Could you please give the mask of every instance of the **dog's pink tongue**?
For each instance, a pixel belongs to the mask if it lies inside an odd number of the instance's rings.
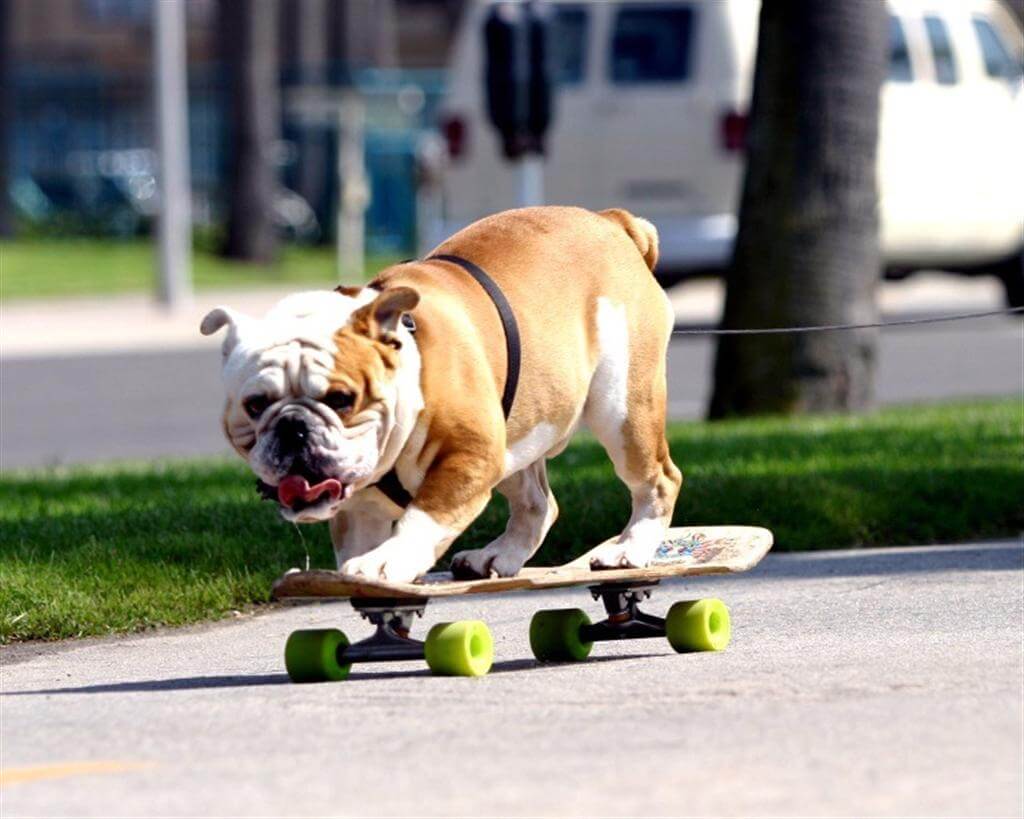
[[[343,487],[339,480],[333,479],[328,479],[311,486],[303,476],[292,475],[285,478],[278,484],[278,496],[280,503],[286,507],[291,508],[299,498],[307,502],[313,502],[320,498],[325,492],[329,493],[332,501],[336,501],[342,495]]]

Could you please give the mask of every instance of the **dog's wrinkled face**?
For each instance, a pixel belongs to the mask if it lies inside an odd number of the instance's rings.
[[[294,522],[329,520],[354,491],[370,483],[396,430],[396,414],[402,388],[403,344],[412,344],[399,319],[418,303],[418,293],[408,288],[396,288],[379,293],[368,288],[352,295],[324,291],[297,294],[282,301],[260,320],[221,307],[211,311],[202,322],[202,332],[208,335],[227,325],[229,331],[224,343],[223,377],[228,397],[222,422],[228,439],[256,473],[262,495],[278,499],[283,517]]]

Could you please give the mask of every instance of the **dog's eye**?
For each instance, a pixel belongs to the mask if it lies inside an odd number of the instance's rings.
[[[247,415],[254,420],[258,419],[269,406],[271,402],[267,396],[263,395],[253,395],[243,401],[243,407]]]
[[[353,406],[355,401],[355,397],[352,393],[336,390],[326,394],[321,401],[337,413],[342,414],[350,410]]]

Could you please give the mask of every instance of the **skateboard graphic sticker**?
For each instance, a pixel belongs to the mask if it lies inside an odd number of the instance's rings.
[[[736,537],[711,537],[703,531],[688,531],[680,536],[666,538],[658,548],[650,565],[666,565],[685,561],[692,564],[705,564],[726,553],[735,553],[745,548],[745,541]]]

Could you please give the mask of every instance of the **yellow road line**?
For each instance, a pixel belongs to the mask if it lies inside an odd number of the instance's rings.
[[[80,775],[124,772],[151,767],[153,763],[145,762],[127,762],[112,760],[105,761],[87,761],[4,769],[0,770],[0,787],[37,780],[63,778]]]

